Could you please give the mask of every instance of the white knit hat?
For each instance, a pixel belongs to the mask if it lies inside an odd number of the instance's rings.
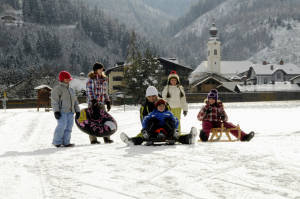
[[[151,96],[158,96],[158,92],[156,88],[153,86],[149,86],[146,90],[146,97]]]

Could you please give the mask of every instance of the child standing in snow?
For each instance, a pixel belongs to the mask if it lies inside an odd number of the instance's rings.
[[[173,135],[174,135],[176,130],[178,127],[178,120],[171,112],[166,109],[166,103],[163,99],[159,99],[155,104],[156,109],[144,118],[142,122],[143,130],[142,129],[143,137],[147,140],[148,140],[152,138],[160,140],[164,140],[168,138],[171,139],[175,139]]]
[[[111,110],[111,105],[108,93],[108,83],[107,78],[103,71],[104,71],[104,66],[100,63],[96,62],[93,66],[93,71],[88,74],[89,79],[88,80],[86,84],[87,93],[87,97],[88,107],[92,109],[93,115],[95,120],[99,119],[100,115],[100,109],[105,110],[105,108],[104,104],[108,105],[107,106],[107,111]],[[90,140],[91,144],[98,144],[100,143],[95,136],[89,135]],[[103,137],[105,143],[111,143],[114,141],[110,139],[110,136],[106,136],[108,137]]]
[[[162,92],[162,96],[165,101],[169,104],[171,108],[171,111],[178,119],[180,123],[181,114],[182,109],[183,111],[184,116],[186,116],[188,111],[188,107],[185,94],[184,89],[180,84],[179,76],[177,75],[176,71],[171,71],[171,72],[168,77],[168,81]],[[181,128],[179,123],[179,133],[181,132]]]
[[[55,130],[52,144],[57,147],[64,146],[71,147],[75,145],[70,143],[72,129],[74,122],[74,113],[76,113],[76,119],[78,119],[80,115],[80,110],[76,96],[74,91],[69,85],[69,83],[72,79],[71,74],[66,71],[61,71],[59,74],[59,81],[60,81],[58,85],[54,87],[51,93],[51,102],[54,113],[54,115],[57,120],[57,126]]]
[[[200,137],[201,141],[205,142],[208,141],[209,136],[212,128],[220,128],[223,121],[223,123],[225,128],[235,128],[236,126],[231,123],[227,122],[228,118],[228,117],[225,111],[222,103],[218,98],[218,91],[215,89],[213,89],[208,93],[206,101],[205,99],[205,104],[201,109],[197,117],[199,121],[202,121],[202,129],[200,132]],[[244,133],[246,132],[241,131],[241,141],[250,141],[254,136],[254,132],[250,132],[249,134]],[[229,132],[236,137],[238,137],[238,132],[237,130],[233,130]]]

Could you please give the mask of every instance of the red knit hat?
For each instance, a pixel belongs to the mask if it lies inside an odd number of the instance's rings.
[[[164,99],[159,99],[155,104],[156,109],[159,105],[163,104],[166,105],[166,101],[162,100]]]
[[[59,81],[62,82],[66,79],[68,79],[72,80],[72,78],[69,72],[65,71],[61,71],[59,74]]]

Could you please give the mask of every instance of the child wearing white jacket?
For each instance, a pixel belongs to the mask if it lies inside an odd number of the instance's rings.
[[[179,123],[180,121],[182,109],[183,111],[184,116],[186,116],[188,111],[188,103],[187,105],[184,89],[180,84],[180,80],[178,75],[175,71],[171,71],[171,72],[168,77],[167,85],[164,88],[162,92],[162,96],[165,101],[167,101],[171,109],[171,111],[179,121]],[[179,125],[178,129],[180,133],[181,132],[180,122]]]

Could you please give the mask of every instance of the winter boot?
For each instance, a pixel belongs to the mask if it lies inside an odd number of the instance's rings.
[[[192,127],[190,132],[188,136],[188,143],[191,144],[195,144],[196,139],[197,135],[197,129],[194,127]]]
[[[142,133],[143,137],[145,140],[149,140],[150,136],[149,132],[145,129],[142,129]]]
[[[147,146],[149,146],[153,145],[153,141],[148,141],[144,144]]]
[[[54,145],[53,143],[54,146],[58,148],[62,146],[63,145],[57,144],[59,145]]]
[[[129,138],[127,134],[126,136],[126,134],[122,132],[120,135],[120,139],[125,143],[130,146],[130,145],[134,145],[133,141],[131,141],[133,140]]]
[[[250,133],[243,136],[241,140],[242,141],[250,141],[254,136],[255,134],[252,130]]]
[[[167,140],[166,144],[169,145],[174,145],[175,144],[175,140]]]
[[[92,143],[90,144],[100,144],[100,142],[96,140],[94,140],[90,142]]]
[[[71,143],[69,144],[63,146],[65,147],[74,147],[76,145]]]
[[[206,134],[202,129],[200,132],[200,136],[199,136],[202,142],[204,142],[208,141],[208,138]]]
[[[110,144],[113,143],[113,140],[110,139],[110,137],[103,137],[104,141],[106,144]]]

